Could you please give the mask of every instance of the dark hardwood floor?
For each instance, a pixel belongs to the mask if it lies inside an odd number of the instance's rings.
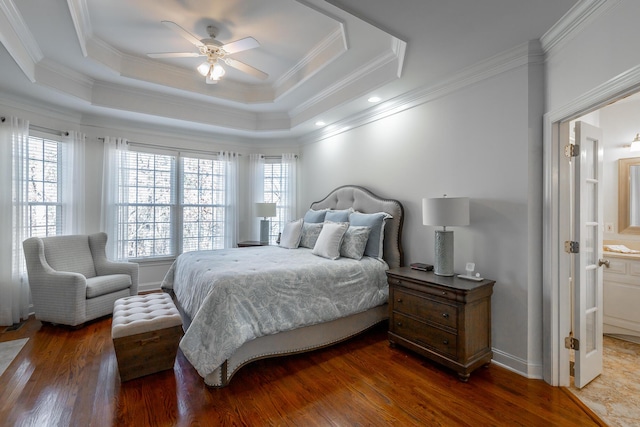
[[[210,426],[221,425],[272,426],[413,426],[586,426],[601,425],[599,420],[565,389],[550,386],[540,380],[530,380],[494,365],[473,372],[468,383],[461,383],[455,374],[431,363],[411,352],[388,346],[384,325],[378,326],[355,338],[332,347],[305,354],[259,361],[244,367],[235,375],[228,387],[221,389],[208,388],[180,351],[173,369],[121,384],[110,334],[111,318],[90,323],[77,331],[40,323],[32,318],[20,330],[0,333],[0,342],[30,337],[23,350],[0,378],[0,426]]]

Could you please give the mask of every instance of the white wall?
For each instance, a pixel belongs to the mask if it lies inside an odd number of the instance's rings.
[[[465,261],[473,261],[483,277],[496,280],[492,302],[494,359],[524,374],[539,377],[542,351],[541,282],[538,275],[541,267],[541,156],[542,68],[538,65],[528,65],[509,71],[414,108],[342,134],[304,146],[302,152],[301,198],[303,208],[323,197],[337,186],[347,184],[364,185],[380,196],[398,199],[403,203],[406,215],[402,240],[405,252],[405,263],[420,261],[434,263],[434,227],[422,226],[421,201],[423,197],[466,196],[470,197],[471,223],[469,227],[455,227],[455,271],[464,272]]]
[[[546,111],[550,112],[561,108],[587,94],[594,89],[640,65],[640,51],[637,46],[640,35],[640,27],[637,23],[637,19],[640,14],[640,3],[636,0],[609,0],[607,4],[613,4],[595,19],[587,20],[587,26],[580,29],[579,33],[566,38],[552,53],[547,60],[546,83],[546,92],[547,100]],[[619,88],[624,91],[624,84]]]

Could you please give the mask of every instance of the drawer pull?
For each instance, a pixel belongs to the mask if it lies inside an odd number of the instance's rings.
[[[447,292],[446,291],[442,291],[442,295],[447,295]]]
[[[450,342],[446,339],[442,341],[444,342],[443,343],[444,345],[448,345],[449,343]]]
[[[444,318],[449,318],[449,314],[447,313],[443,313],[442,316]]]
[[[403,326],[402,322],[397,322],[397,326],[402,327]]]
[[[397,298],[397,302],[400,303],[404,302],[403,301],[402,298]]]

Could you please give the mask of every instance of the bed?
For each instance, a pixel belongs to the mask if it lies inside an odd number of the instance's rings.
[[[403,265],[401,238],[403,222],[403,207],[399,201],[379,197],[363,187],[349,185],[337,188],[323,199],[311,204],[310,213],[325,211],[335,214],[351,210],[364,214],[386,214],[379,256],[364,256],[359,260],[343,256],[337,259],[317,255],[316,248],[304,247],[289,249],[276,246],[240,248],[184,253],[176,259],[162,282],[162,290],[171,294],[183,318],[184,335],[180,343],[181,351],[210,387],[224,387],[241,367],[254,360],[309,351],[334,344],[349,338],[388,318],[386,270]]]

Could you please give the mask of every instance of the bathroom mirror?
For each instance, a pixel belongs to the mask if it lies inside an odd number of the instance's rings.
[[[619,221],[619,233],[630,234],[640,234],[640,157],[633,158],[619,159],[619,205],[618,209]]]

